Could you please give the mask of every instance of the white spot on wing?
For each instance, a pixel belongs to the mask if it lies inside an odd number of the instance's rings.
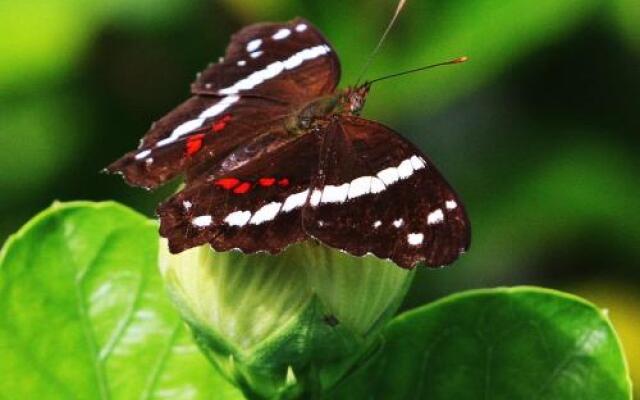
[[[240,227],[244,226],[248,222],[251,217],[251,211],[237,211],[228,215],[223,221],[230,226],[236,226]]]
[[[400,179],[398,173],[397,169],[394,167],[389,167],[379,172],[377,175],[382,181],[387,186],[391,185],[396,182]]]
[[[184,209],[188,211],[192,207],[192,203],[190,201],[186,200],[185,200],[182,202]]]
[[[453,210],[457,208],[458,205],[456,201],[454,200],[447,200],[445,204],[447,209],[449,210]]]
[[[413,174],[413,167],[411,162],[410,159],[406,159],[401,162],[397,168],[398,174],[401,179],[405,179],[409,177]]]
[[[346,183],[340,186],[328,185],[323,188],[322,192],[321,203],[343,203],[347,198],[349,191],[350,184]]]
[[[415,155],[410,158],[410,159],[413,169],[417,171],[423,168],[425,168],[425,165],[421,159]]]
[[[308,196],[309,190],[305,190],[305,191],[290,195],[286,198],[284,204],[282,208],[282,212],[288,212],[301,207],[305,204]]]
[[[348,197],[350,199],[356,198],[361,196],[370,193],[372,176],[365,176],[361,177],[352,180],[349,188]]]
[[[401,218],[394,221],[393,220],[393,225],[397,228],[399,228],[404,225],[404,220]]]
[[[250,221],[250,224],[259,225],[265,222],[270,221],[274,219],[278,213],[283,203],[276,202],[272,202],[262,207],[254,213]]]
[[[318,205],[320,201],[322,193],[320,190],[316,189],[315,189],[311,195],[310,204],[314,207]]]
[[[140,160],[146,158],[149,154],[150,156],[151,150],[146,149],[148,150],[144,150],[136,154],[135,157],[136,160]]]
[[[288,37],[291,33],[291,30],[286,28],[282,28],[273,35],[272,36],[273,39],[276,40],[281,40]]]
[[[303,32],[309,27],[305,24],[303,23],[299,24],[298,24],[295,29],[298,32]]]
[[[254,59],[259,57],[265,52],[261,51],[250,52],[250,57]]]
[[[252,52],[258,49],[262,44],[262,39],[256,39],[249,41],[246,47],[247,52]]]
[[[382,222],[379,220],[378,220],[373,223],[373,227],[376,229],[382,225]]]
[[[442,209],[438,208],[430,213],[427,218],[427,224],[432,225],[440,223],[444,221],[444,215]]]
[[[212,224],[212,219],[211,215],[203,215],[193,218],[191,221],[192,225],[198,227],[206,227]]]
[[[424,235],[421,233],[411,233],[407,235],[407,240],[410,245],[415,246],[421,245],[424,239]]]
[[[387,188],[386,187],[382,181],[376,177],[372,177],[371,181],[370,192],[371,194],[379,193],[385,190]]]
[[[238,62],[237,60],[237,65],[240,66],[244,66],[246,65],[246,61],[244,60],[239,60]]]

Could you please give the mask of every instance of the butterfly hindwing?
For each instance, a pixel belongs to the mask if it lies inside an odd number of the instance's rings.
[[[321,153],[320,171],[312,183],[310,201],[304,212],[303,227],[309,235],[330,246],[342,249],[354,255],[374,254],[379,257],[391,259],[402,267],[409,268],[422,261],[431,266],[441,266],[453,261],[468,247],[470,236],[468,219],[460,200],[433,165],[419,150],[390,129],[378,123],[351,116],[335,116],[325,131],[325,139]]]
[[[260,251],[275,253],[289,245],[308,238],[301,227],[302,209],[307,202],[311,177],[315,175],[318,163],[319,139],[314,135],[305,135],[283,144],[272,152],[253,159],[248,163],[232,171],[195,182],[160,206],[158,211],[161,221],[161,234],[168,239],[171,252],[177,252],[208,242],[219,252],[236,248],[248,253]]]

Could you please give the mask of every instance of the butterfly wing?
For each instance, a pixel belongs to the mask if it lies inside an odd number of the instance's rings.
[[[326,244],[356,255],[372,253],[381,258],[387,258],[406,268],[410,268],[423,261],[432,267],[449,264],[468,248],[470,240],[469,222],[461,201],[434,166],[417,148],[390,129],[378,123],[351,116],[336,116],[326,130],[319,171],[312,184],[309,205],[304,209],[303,226],[308,234]]]
[[[233,104],[218,97],[208,96],[193,96],[154,124],[145,136],[139,149],[128,153],[107,167],[107,171],[121,174],[129,184],[148,188],[154,188],[163,184],[176,176],[192,169],[203,163],[218,163],[237,147],[264,132],[269,131],[282,124],[289,111],[289,106],[260,98],[240,98]]]
[[[340,66],[339,61],[330,45],[320,32],[307,21],[301,18],[297,18],[284,24],[262,23],[246,27],[233,36],[224,58],[220,63],[212,65],[203,72],[192,85],[193,94],[226,95],[242,93],[271,98],[294,103],[303,98],[309,100],[324,94],[333,93],[340,79]]]
[[[303,240],[307,237],[302,228],[301,219],[301,210],[307,202],[311,178],[315,175],[319,160],[320,139],[315,134],[308,134],[283,144],[271,152],[266,153],[227,173],[197,180],[161,205],[158,210],[161,222],[160,234],[167,238],[171,252],[177,252],[209,242],[215,250],[224,251],[237,248],[247,253],[262,251],[277,253],[288,245]]]
[[[209,164],[222,160],[235,148],[283,124],[283,120],[301,105],[317,97],[330,93],[335,89],[340,77],[339,61],[328,43],[310,23],[300,18],[283,24],[272,23],[253,25],[243,29],[233,36],[225,57],[221,62],[206,69],[192,86],[193,96],[153,125],[143,138],[138,150],[129,153],[109,166],[106,171],[122,174],[127,182],[133,185],[153,188],[205,161]]]

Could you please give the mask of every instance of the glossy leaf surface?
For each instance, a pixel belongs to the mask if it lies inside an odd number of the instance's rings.
[[[6,243],[0,256],[0,347],[2,355],[0,364],[0,398],[41,399],[193,399],[218,398],[233,399],[242,397],[216,373],[194,345],[188,331],[167,299],[157,268],[157,227],[154,222],[122,206],[112,203],[57,203],[33,219]]]
[[[357,399],[594,399],[631,399],[628,372],[619,342],[604,312],[579,298],[562,293],[538,288],[522,287],[465,292],[408,312],[398,317],[386,328],[384,345],[375,359],[348,379],[328,398]]]

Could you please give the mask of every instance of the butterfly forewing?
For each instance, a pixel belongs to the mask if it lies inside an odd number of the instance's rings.
[[[161,234],[168,239],[171,251],[178,252],[194,246],[209,242],[218,252],[236,248],[248,253],[263,251],[275,253],[293,243],[299,242],[307,237],[302,229],[301,212],[307,201],[311,179],[316,173],[320,146],[318,136],[306,135],[284,144],[270,153],[266,153],[235,170],[192,184],[160,206],[158,210],[161,220]]]
[[[155,188],[178,175],[204,163],[208,165],[217,163],[238,146],[251,140],[262,133],[281,126],[289,111],[288,106],[259,98],[244,98],[228,109],[222,110],[220,97],[198,96],[191,98],[154,124],[142,141],[141,150],[132,151],[109,166],[108,171],[122,173],[127,182],[133,185],[151,188]]]
[[[248,26],[234,35],[223,60],[205,70],[192,85],[192,92],[198,94],[228,95],[240,93],[262,96],[292,103],[298,103],[301,99],[310,100],[324,94],[332,93],[340,80],[340,64],[333,50],[321,33],[306,20],[298,18],[283,24],[265,23]]]
[[[460,200],[433,165],[419,150],[390,129],[374,122],[355,117],[335,116],[325,132],[326,137],[321,153],[322,164],[312,185],[309,205],[305,208],[303,226],[310,235],[324,243],[356,255],[372,253],[379,257],[391,259],[402,267],[410,268],[421,262],[435,267],[453,262],[468,246],[470,237],[468,220]]]
[[[306,20],[296,19],[285,24],[269,23],[255,25],[245,28],[233,36],[225,57],[220,63],[213,65],[203,72],[192,86],[192,90],[195,95],[153,125],[144,137],[138,150],[129,153],[108,167],[108,171],[121,173],[130,184],[150,188],[154,188],[206,160],[207,169],[233,149],[271,130],[274,124],[283,125],[278,120],[284,118],[312,99],[333,92],[339,80],[340,68],[338,60],[330,46],[318,31]]]

